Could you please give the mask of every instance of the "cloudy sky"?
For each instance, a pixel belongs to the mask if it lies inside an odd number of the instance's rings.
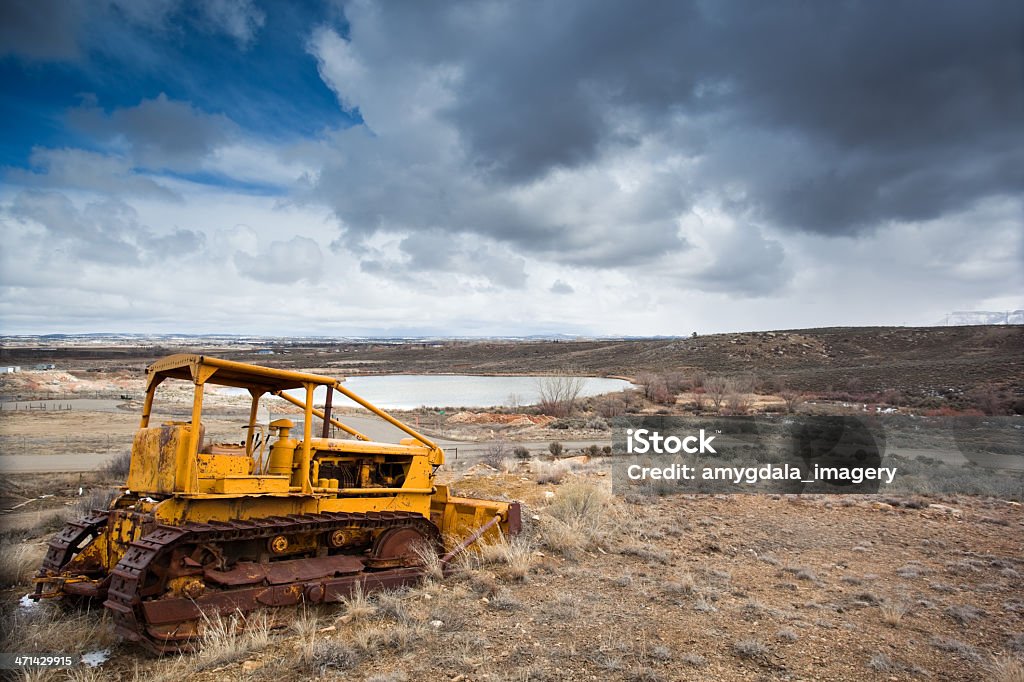
[[[555,2],[260,2],[256,0],[6,0],[0,4],[0,226],[0,332],[152,332],[297,334],[569,334],[643,335],[863,324],[931,325],[953,311],[1024,308],[1024,5],[1018,2]]]

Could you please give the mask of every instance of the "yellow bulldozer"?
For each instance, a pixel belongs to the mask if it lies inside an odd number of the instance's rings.
[[[133,441],[129,473],[122,491],[109,506],[68,524],[52,539],[35,582],[34,598],[92,598],[110,610],[119,633],[160,653],[192,649],[211,615],[243,614],[262,608],[337,601],[359,589],[365,592],[416,583],[436,553],[442,566],[479,539],[515,535],[521,528],[520,504],[457,497],[435,482],[436,469],[444,463],[444,452],[432,440],[345,388],[339,379],[192,354],[177,354],[149,366],[140,425]],[[397,443],[376,442],[331,415],[335,393],[343,395],[408,435]],[[223,418],[203,413],[204,395],[211,386],[252,397],[248,421],[219,443],[206,429],[224,431]],[[179,408],[179,419],[152,423],[150,416],[173,385],[191,392],[191,415]],[[268,401],[284,398],[294,417],[262,421]]]

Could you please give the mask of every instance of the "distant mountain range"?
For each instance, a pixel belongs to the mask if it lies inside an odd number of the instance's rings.
[[[948,313],[946,318],[937,322],[936,325],[949,326],[982,325],[996,325],[1000,324],[1017,325],[1024,324],[1024,310],[1016,310],[1003,312],[981,311],[961,311]]]

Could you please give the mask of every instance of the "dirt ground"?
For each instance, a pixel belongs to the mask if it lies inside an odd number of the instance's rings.
[[[607,460],[597,459],[555,484],[538,485],[526,470],[465,477],[455,483],[463,494],[522,499],[527,505],[524,558],[467,562],[459,573],[420,587],[351,604],[283,615],[291,625],[269,631],[265,641],[232,640],[227,653],[155,660],[111,638],[105,618],[95,613],[79,616],[61,632],[60,651],[81,653],[108,648],[110,657],[91,679],[125,679],[264,680],[341,679],[376,680],[797,680],[990,679],[1024,650],[1024,515],[1019,504],[991,499],[962,498],[885,500],[856,496],[679,496],[618,499],[607,496]],[[15,606],[25,587],[5,591],[5,616],[20,627],[15,641],[52,642],[53,619],[46,606],[28,610]],[[567,544],[558,512],[560,500],[579,496],[582,488],[602,501]],[[41,552],[42,537],[27,540]],[[44,679],[66,679],[56,671]]]

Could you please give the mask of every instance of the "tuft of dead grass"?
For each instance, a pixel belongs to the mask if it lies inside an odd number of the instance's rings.
[[[429,581],[443,579],[445,566],[441,562],[441,558],[438,554],[436,549],[432,544],[423,542],[415,544],[413,549],[424,573],[424,580]]]
[[[304,607],[298,615],[289,623],[289,627],[298,637],[298,665],[303,668],[310,669],[315,665],[315,648],[319,638],[320,621],[319,614],[315,611]]]
[[[78,612],[62,608],[59,604],[47,601],[36,604],[30,608],[13,607],[1,614],[5,627],[0,639],[0,649],[22,653],[39,653],[46,654],[56,652],[71,654],[80,654],[92,649],[112,646],[116,640],[108,613],[104,610],[87,610]]]
[[[903,602],[886,602],[880,605],[880,611],[882,620],[887,626],[895,628],[899,626],[906,614],[910,612],[911,606]]]
[[[344,608],[345,612],[342,617],[347,621],[356,621],[365,619],[377,613],[377,606],[370,602],[363,590],[361,583],[357,583],[349,595],[342,597],[341,602]]]
[[[0,546],[0,586],[7,587],[29,584],[39,567],[46,549],[38,544],[2,542]]]
[[[539,484],[545,484],[549,483],[556,484],[561,483],[570,469],[565,463],[559,462],[536,462],[533,467],[534,475],[534,480]]]
[[[94,510],[105,510],[109,508],[113,500],[118,494],[118,490],[108,487],[99,487],[88,490],[82,494],[78,499],[75,505],[75,513],[72,515],[78,517],[85,516]]]
[[[245,614],[233,614],[226,618],[216,613],[212,617],[204,614],[204,625],[200,640],[201,649],[196,655],[194,661],[197,670],[204,670],[217,667],[238,661],[248,656],[250,652],[258,651],[266,648],[270,640],[271,621],[267,613],[262,611]]]
[[[374,593],[373,597],[377,608],[381,614],[400,622],[404,622],[410,620],[411,616],[405,599],[406,595],[403,591],[391,590],[382,590]]]
[[[676,580],[665,582],[662,588],[665,594],[670,595],[684,595],[688,596],[694,594],[696,587],[696,581],[694,577],[690,572],[679,575]]]
[[[735,642],[732,647],[734,653],[743,658],[757,658],[766,655],[769,651],[767,647],[758,640],[754,639],[748,639]]]
[[[504,564],[507,568],[505,572],[510,579],[518,581],[525,581],[529,574],[534,558],[534,549],[530,540],[521,536],[509,539],[502,535],[496,540],[485,541],[478,544],[478,551],[481,561],[485,563],[497,563]]]
[[[363,656],[352,644],[336,638],[318,637],[313,642],[310,648],[310,654],[306,667],[307,671],[316,673],[322,676],[326,673],[326,669],[331,667],[343,670],[355,667],[363,660]]]
[[[562,487],[555,496],[542,521],[541,533],[545,546],[570,558],[575,558],[580,552],[600,544],[609,530],[612,513],[612,496],[604,486],[584,481],[576,481]]]
[[[993,658],[986,667],[987,678],[993,682],[1024,682],[1024,664],[1016,657],[1004,655]]]
[[[399,655],[407,652],[427,641],[432,632],[425,624],[407,621],[403,621],[392,624],[363,626],[353,633],[352,642],[358,652],[370,656],[386,651],[391,655]]]

